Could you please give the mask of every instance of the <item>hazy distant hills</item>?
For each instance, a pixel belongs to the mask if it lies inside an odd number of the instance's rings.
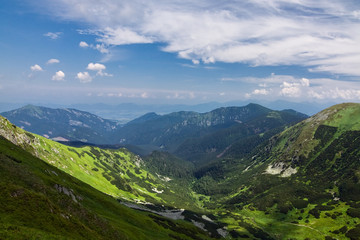
[[[335,104],[336,103],[328,103],[324,104],[315,102],[293,102],[281,100],[275,101],[267,101],[255,99],[249,99],[245,101],[236,101],[220,103],[221,102],[210,102],[192,105],[186,104],[154,104],[148,103],[144,104],[136,103],[106,104],[102,103],[90,104],[82,104],[60,105],[48,103],[37,103],[33,105],[51,108],[60,108],[79,109],[96,115],[102,118],[115,120],[123,124],[150,112],[154,112],[161,115],[182,111],[192,111],[202,113],[208,112],[220,107],[239,106],[244,106],[250,103],[255,103],[274,110],[292,109],[308,115],[312,115],[322,110]],[[27,104],[15,103],[0,103],[0,112],[5,112],[20,108]]]
[[[174,153],[179,156],[190,161],[199,163],[211,159],[227,157],[241,157],[249,153],[255,147],[268,139],[288,126],[307,118],[306,115],[293,111],[274,111],[267,109],[262,109],[261,114],[240,122],[233,124],[229,127],[219,129],[203,136],[195,135],[191,138],[185,140],[182,144],[178,146]],[[246,107],[252,108],[253,106],[249,105]]]
[[[26,130],[43,136],[58,141],[79,141],[100,144],[107,144],[112,142],[109,139],[111,133],[115,131],[119,126],[117,122],[101,118],[93,114],[75,109],[55,109],[30,105],[28,105],[18,109],[1,113],[1,115],[5,117],[18,126]]]
[[[147,114],[128,123],[118,130],[114,136],[115,140],[124,144],[148,146],[151,149],[160,149],[175,152],[180,156],[190,160],[194,160],[203,154],[211,156],[216,156],[222,153],[224,150],[243,138],[262,134],[273,129],[300,121],[308,116],[297,112],[288,110],[284,111],[275,111],[256,104],[248,104],[248,106],[219,108],[212,111],[204,113],[190,112],[177,112],[160,116],[153,113]]]
[[[200,151],[208,151],[211,147],[213,155],[217,155],[224,151],[227,147],[244,137],[263,133],[272,129],[302,120],[308,116],[292,110],[275,111],[256,104],[250,104],[242,107],[223,107],[204,113],[184,111],[161,115],[154,113],[148,113],[123,125],[113,121],[104,119],[90,113],[74,109],[54,109],[30,105],[14,110],[2,113],[2,115],[21,128],[57,141],[69,141],[80,146],[79,142],[90,144],[105,145],[110,144],[128,146],[134,150],[134,146],[140,147],[139,152],[149,153],[153,150],[165,150],[178,153],[187,159],[186,155],[196,156],[195,152],[183,153],[189,151],[189,143],[196,141]],[[209,143],[213,137],[217,139],[205,147],[204,142]],[[185,145],[179,149],[180,144]]]

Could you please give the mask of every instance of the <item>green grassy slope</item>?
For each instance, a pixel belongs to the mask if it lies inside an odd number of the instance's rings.
[[[43,160],[56,167],[101,191],[116,198],[120,198],[133,201],[149,202],[168,205],[181,208],[192,208],[192,193],[188,191],[187,183],[183,183],[179,186],[173,181],[166,180],[166,176],[160,176],[156,172],[152,173],[146,170],[145,164],[141,158],[124,149],[110,150],[88,146],[80,148],[69,147],[52,141],[40,136],[29,133],[17,127],[4,118],[0,117],[0,134],[15,144]]]
[[[259,234],[257,238],[265,239],[360,239],[360,184],[360,127],[359,123],[360,115],[360,104],[342,104],[331,107],[296,125],[287,129],[253,151],[250,156],[239,159],[222,159],[221,162],[216,162],[204,169],[194,185],[194,189],[198,192],[210,196],[214,201],[204,205],[213,209],[217,216],[227,223],[229,230],[235,230],[239,233],[250,235]],[[252,227],[260,229],[260,233],[255,231]]]
[[[120,204],[113,198],[101,192],[37,158],[1,137],[0,139],[0,239],[113,239],[208,239],[207,234],[191,224],[183,221],[174,221],[152,214],[133,210]]]

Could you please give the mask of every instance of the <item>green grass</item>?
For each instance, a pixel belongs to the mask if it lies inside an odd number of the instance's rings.
[[[148,213],[136,211],[123,206],[114,199],[56,168],[44,162],[0,137],[0,174],[1,178],[0,187],[0,239],[169,239],[170,234],[182,239],[193,239],[197,237],[201,239],[208,239],[206,234],[191,224],[181,221],[172,221],[159,217],[163,222],[156,221]],[[61,185],[76,196],[76,202],[69,196],[57,190],[55,184]]]
[[[150,202],[185,208],[197,209],[196,205],[192,204],[193,199],[191,194],[186,189],[189,184],[185,181],[165,181],[154,173],[149,171],[142,159],[125,149],[103,149],[88,146],[79,148],[66,146],[37,135],[29,133],[21,129],[14,126],[4,118],[0,118],[0,133],[3,132],[3,135],[34,155],[54,166],[101,191],[116,198],[120,198],[131,201]],[[154,189],[165,190],[163,193],[157,193]]]

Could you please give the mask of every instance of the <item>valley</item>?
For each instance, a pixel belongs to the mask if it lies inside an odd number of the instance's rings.
[[[0,224],[0,237],[8,239],[45,238],[54,239],[210,239],[214,238],[235,239],[360,239],[360,182],[359,178],[360,136],[360,104],[345,103],[330,107],[310,117],[292,110],[275,111],[256,104],[251,104],[241,107],[219,108],[206,113],[178,112],[161,115],[152,112],[123,125],[74,109],[52,109],[30,106],[7,112],[0,120],[1,150],[2,206],[8,201],[14,203],[2,208]],[[65,227],[67,231],[54,228],[54,223]],[[84,228],[84,234],[75,233],[80,225]],[[53,141],[64,139],[70,140],[64,144]],[[50,215],[53,222],[43,223]],[[21,206],[29,198],[29,207]],[[72,213],[73,209],[79,205],[81,209]],[[55,133],[52,138],[48,135],[49,131]],[[38,215],[32,223],[29,218]],[[38,207],[45,209],[37,214]]]

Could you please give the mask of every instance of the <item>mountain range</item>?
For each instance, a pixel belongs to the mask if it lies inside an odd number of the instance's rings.
[[[36,237],[85,239],[88,235],[94,238],[101,236],[105,239],[203,239],[211,238],[248,239],[360,239],[360,147],[360,104],[346,103],[328,108],[310,117],[292,110],[276,111],[254,104],[241,107],[219,108],[207,113],[179,112],[163,115],[149,113],[114,130],[111,137],[129,144],[155,147],[159,150],[141,157],[125,149],[105,149],[92,145],[77,148],[60,144],[44,137],[30,133],[12,124],[4,118],[0,118],[1,151],[2,205],[0,225],[0,238],[32,238]],[[81,225],[85,229],[83,237],[74,231]],[[71,213],[74,204],[80,204],[82,210]],[[53,222],[49,221],[42,228],[43,220],[52,216]],[[31,200],[29,207],[22,206],[24,199]],[[44,206],[53,206],[54,215]],[[174,215],[181,216],[180,221],[171,219]],[[66,230],[56,228],[61,222]],[[37,207],[45,210],[36,213]],[[36,220],[31,223],[29,215]],[[13,211],[20,206],[21,211]]]
[[[55,109],[30,105],[23,106],[25,107],[10,111],[1,113],[1,115],[9,119],[13,123],[26,130],[56,141],[77,141],[88,142],[96,144],[106,144],[110,143],[109,138],[112,132],[119,127],[119,124],[115,121],[104,119],[90,113],[74,109]]]
[[[217,108],[235,106],[244,106],[250,103],[255,103],[274,110],[293,109],[308,115],[312,115],[322,110],[337,103],[334,103],[300,102],[293,102],[281,100],[275,101],[269,101],[254,99],[249,99],[242,101],[235,101],[220,103],[222,102],[208,102],[194,105],[178,104],[153,104],[149,103],[145,104],[135,103],[107,104],[103,103],[89,104],[74,104],[66,105],[46,103],[33,103],[33,105],[42,106],[49,108],[58,108],[62,109],[66,108],[71,109],[79,109],[96,115],[102,118],[114,120],[122,124],[126,123],[142,116],[150,112],[155,112],[161,115],[182,111],[192,111],[202,113],[211,111]],[[0,102],[0,112],[7,112],[27,105],[27,103],[8,103]]]

